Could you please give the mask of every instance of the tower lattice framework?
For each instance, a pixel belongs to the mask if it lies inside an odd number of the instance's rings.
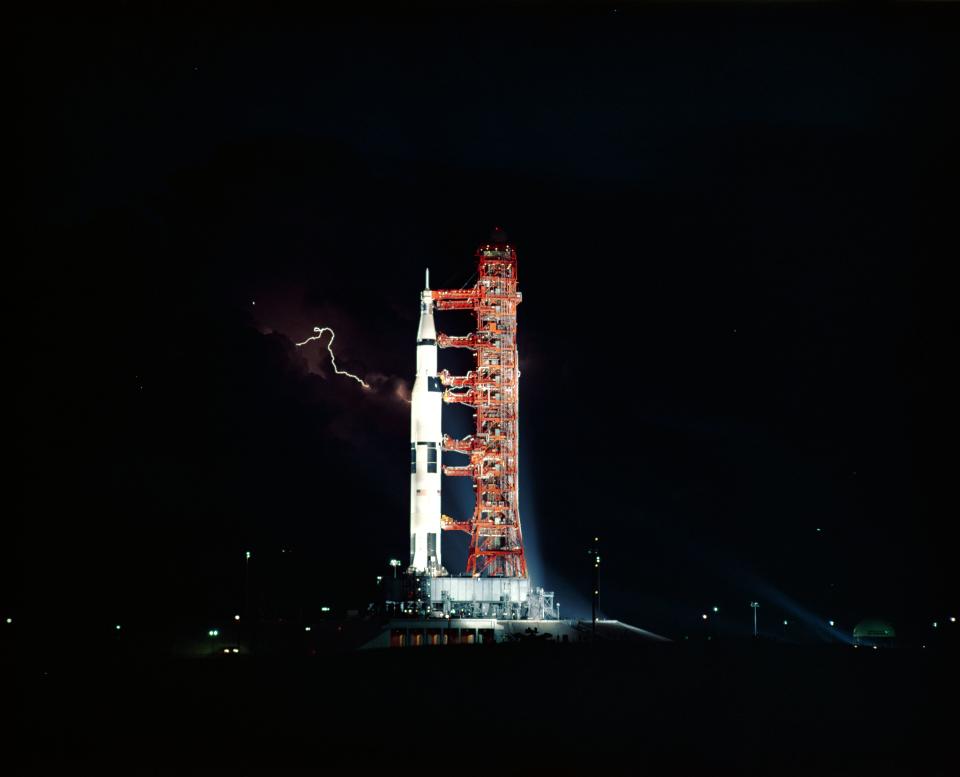
[[[455,439],[443,434],[443,450],[468,455],[471,462],[463,466],[443,466],[444,475],[472,477],[476,496],[475,511],[469,520],[459,521],[443,515],[443,529],[464,531],[470,535],[466,573],[479,576],[527,577],[518,502],[518,394],[517,307],[523,297],[517,289],[517,255],[504,233],[497,228],[488,243],[480,246],[474,253],[478,261],[477,282],[472,288],[457,290],[433,290],[432,295],[438,310],[470,310],[476,313],[476,331],[464,336],[437,335],[437,345],[442,348],[469,348],[475,355],[475,368],[463,376],[453,376],[445,369],[438,374],[443,385],[445,402],[462,404],[474,409],[475,433],[462,439]]]

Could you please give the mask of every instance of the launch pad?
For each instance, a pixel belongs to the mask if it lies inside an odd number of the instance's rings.
[[[489,242],[476,249],[477,279],[473,287],[454,290],[430,289],[428,269],[422,291],[416,343],[416,370],[411,399],[410,472],[410,557],[404,574],[397,574],[401,561],[392,559],[393,577],[380,577],[383,611],[393,620],[368,647],[396,647],[457,644],[488,644],[529,639],[562,642],[602,639],[664,639],[656,635],[619,622],[597,620],[599,551],[594,547],[594,613],[587,632],[582,621],[561,620],[554,593],[533,584],[529,577],[519,514],[519,363],[516,312],[522,296],[517,287],[517,251],[498,227]],[[441,513],[442,476],[471,478],[475,499],[472,515],[456,519]],[[442,563],[441,532],[459,530],[470,535],[465,574],[451,575]],[[442,413],[445,403],[471,408],[475,432],[459,440],[442,433]],[[452,336],[436,331],[434,311],[468,311],[475,315],[475,330],[467,334]],[[474,353],[475,367],[460,377],[438,368],[438,348],[466,348]],[[449,466],[440,457],[452,453],[469,457],[466,465]]]
[[[491,618],[505,620],[556,619],[558,615],[553,593],[532,585],[528,578],[505,577],[468,577],[413,575],[404,576],[386,580],[386,611],[395,615],[440,618]]]
[[[416,341],[416,369],[411,398],[410,477],[410,561],[405,576],[393,579],[386,601],[387,611],[406,616],[492,618],[509,620],[557,618],[553,594],[530,584],[519,517],[519,365],[516,312],[522,296],[517,287],[517,253],[499,227],[488,242],[476,249],[477,279],[473,287],[457,289],[430,289],[428,269],[420,296],[420,313]],[[473,514],[456,519],[441,513],[441,476],[471,478],[475,499]],[[465,576],[451,576],[442,563],[441,532],[460,531],[470,535]],[[471,408],[475,432],[459,440],[442,433],[442,414],[445,403]],[[462,311],[474,314],[474,330],[466,335],[449,336],[436,330],[434,311]],[[475,368],[460,376],[438,369],[438,352],[442,348],[465,348],[474,354]],[[452,466],[441,461],[443,454],[456,454],[468,457],[467,464]]]

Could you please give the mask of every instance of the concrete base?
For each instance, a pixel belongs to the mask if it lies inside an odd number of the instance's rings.
[[[547,619],[556,615],[553,593],[532,585],[530,580],[526,578],[407,575],[398,579],[385,581],[385,605],[388,612],[403,615],[427,615],[437,618],[510,620]]]

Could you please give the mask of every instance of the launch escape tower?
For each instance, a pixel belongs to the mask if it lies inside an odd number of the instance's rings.
[[[527,578],[518,502],[518,396],[517,307],[523,297],[517,289],[517,256],[505,233],[497,227],[488,242],[475,251],[478,264],[476,284],[472,288],[456,290],[432,290],[430,294],[437,310],[468,310],[476,313],[476,330],[470,334],[459,336],[436,334],[436,344],[441,348],[466,348],[474,351],[476,367],[463,376],[454,376],[444,369],[437,374],[444,387],[443,402],[463,404],[474,409],[475,433],[460,440],[442,435],[442,450],[469,456],[469,463],[461,466],[441,466],[444,475],[472,477],[476,500],[473,516],[466,520],[457,520],[444,515],[441,520],[443,529],[465,531],[470,537],[466,572],[471,576]]]

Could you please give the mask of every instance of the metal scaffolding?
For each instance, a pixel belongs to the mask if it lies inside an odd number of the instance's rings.
[[[463,336],[437,335],[437,345],[442,348],[469,348],[475,355],[476,367],[463,376],[453,376],[445,369],[438,374],[444,387],[443,402],[463,404],[474,409],[475,433],[463,439],[453,439],[443,434],[443,450],[468,455],[468,465],[441,467],[445,475],[471,477],[476,497],[475,513],[467,520],[456,520],[443,515],[443,529],[463,531],[471,535],[466,573],[477,576],[527,577],[518,502],[518,395],[517,310],[523,296],[517,289],[517,254],[500,228],[494,231],[489,243],[480,246],[474,253],[478,261],[477,282],[472,288],[456,290],[432,290],[437,310],[468,310],[476,313],[476,331]]]

